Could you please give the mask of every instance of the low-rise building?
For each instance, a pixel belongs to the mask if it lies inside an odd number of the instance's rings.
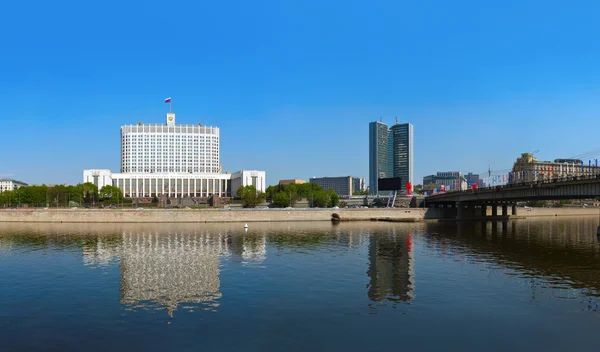
[[[292,184],[303,184],[307,182],[305,180],[295,179],[284,179],[286,180],[281,180],[279,181],[279,185],[282,186]]]
[[[478,185],[476,186],[480,188],[484,187],[484,181],[480,176],[479,174],[474,174],[471,172],[470,172],[465,175],[464,175],[468,185],[469,186]]]
[[[598,167],[597,160],[590,160],[586,161],[578,159],[567,159],[563,158],[552,161],[540,161],[534,157],[532,153],[522,153],[520,157],[515,161],[512,171],[509,175],[509,183],[522,183],[569,176],[577,176],[595,174],[600,172]]]
[[[235,197],[237,190],[240,186],[254,185],[259,191],[265,192],[266,175],[265,171],[251,170],[243,170],[231,174],[159,173],[113,173],[107,169],[84,169],[83,182],[90,182],[94,184],[100,189],[105,185],[109,185],[120,188],[125,198],[146,198],[164,196],[178,198],[190,197],[195,198],[207,198],[211,196],[224,197]]]
[[[355,177],[351,176],[342,176],[340,177],[328,177],[310,178],[309,181],[310,183],[314,183],[319,185],[325,189],[331,188],[340,196],[350,196],[356,191],[364,191],[364,178]]]
[[[12,190],[16,190],[21,187],[25,186],[29,186],[26,183],[12,179],[0,179],[0,192],[2,192]]]
[[[468,187],[467,179],[463,176],[461,172],[455,171],[449,171],[447,172],[438,172],[434,175],[425,176],[423,179],[423,189],[428,190],[438,188],[444,185],[445,191],[454,190],[466,190]]]

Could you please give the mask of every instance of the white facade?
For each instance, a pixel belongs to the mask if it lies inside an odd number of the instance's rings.
[[[89,169],[83,171],[83,182],[93,183],[100,189],[107,185],[118,187],[126,198],[146,198],[164,196],[179,198],[207,198],[213,195],[219,197],[235,197],[237,189],[241,186],[253,185],[260,191],[265,192],[265,171],[251,170],[244,170],[231,174],[221,174],[221,166],[219,162],[219,128],[199,125],[175,125],[175,113],[169,112],[166,116],[166,125],[153,124],[149,125],[140,124],[121,127],[121,173],[113,173],[107,169]]]
[[[113,173],[107,169],[91,169],[83,171],[83,182],[89,182],[94,184],[100,189],[106,185],[118,187],[126,198],[144,198],[164,195],[175,198],[196,197],[208,197],[212,195],[220,197],[235,197],[237,189],[241,186],[253,185],[260,191],[265,192],[265,172],[256,170],[242,170],[233,174],[185,173]]]
[[[14,190],[24,186],[27,186],[27,184],[20,181],[9,179],[0,179],[0,193],[5,191]]]
[[[180,173],[207,173],[216,174],[221,172],[219,151],[220,153],[219,128],[199,125],[175,125],[175,113],[167,113],[166,124],[150,124],[126,125],[121,127],[121,172],[126,173],[136,172],[157,173],[175,172]]]
[[[242,186],[252,185],[259,191],[264,192],[266,189],[266,174],[264,171],[252,170],[243,170],[236,172],[231,175],[231,181],[232,189],[233,193],[236,193],[238,188]]]

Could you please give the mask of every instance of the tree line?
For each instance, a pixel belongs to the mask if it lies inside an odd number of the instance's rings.
[[[265,201],[269,202],[273,207],[283,208],[293,206],[299,201],[303,199],[307,200],[310,207],[319,207],[317,208],[331,207],[339,205],[339,197],[332,188],[325,190],[322,186],[312,183],[306,183],[302,184],[275,185],[267,187],[265,194],[256,190],[255,186],[246,186],[240,187],[237,191],[237,197],[241,200],[244,207],[255,207],[259,204]]]
[[[11,190],[0,193],[0,207],[16,207],[26,205],[33,207],[41,207],[58,206],[58,207],[91,205],[102,204],[117,204],[123,201],[123,195],[120,188],[107,185],[98,190],[98,187],[92,183],[88,182],[75,185],[57,185],[53,186],[41,185],[35,185],[21,187],[16,190]]]

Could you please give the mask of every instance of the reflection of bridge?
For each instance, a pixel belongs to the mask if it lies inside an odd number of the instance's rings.
[[[487,217],[487,207],[491,206],[493,218],[498,216],[497,208],[501,207],[502,211],[501,216],[508,218],[508,206],[512,207],[511,215],[517,215],[516,203],[520,201],[572,199],[586,199],[600,197],[600,175],[567,177],[529,183],[515,184],[464,191],[444,193],[430,196],[425,199],[426,205],[431,208],[440,208],[439,217],[448,219],[452,218],[461,219]]]
[[[500,226],[499,222],[459,222],[455,224],[443,223],[428,223],[427,246],[439,248],[439,256],[447,256],[454,259],[461,258],[478,263],[490,262],[514,270],[526,278],[536,278],[536,282],[532,282],[532,290],[541,281],[553,288],[571,288],[592,290],[591,295],[598,295],[600,291],[600,248],[594,231],[597,225],[597,220],[592,218],[585,218],[577,220],[521,220],[505,222]]]

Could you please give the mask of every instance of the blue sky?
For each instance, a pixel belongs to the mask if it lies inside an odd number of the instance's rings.
[[[200,123],[221,127],[221,161],[225,170],[266,169],[269,185],[283,178],[350,175],[368,177],[368,123],[382,117],[385,122],[412,122],[415,127],[415,175],[418,183],[424,175],[449,170],[484,172],[491,161],[493,170],[509,169],[520,153],[539,149],[542,160],[573,156],[600,147],[597,136],[600,129],[600,26],[597,20],[599,1],[475,1],[178,1],[19,1],[4,4],[0,28],[5,34],[0,47],[0,104],[4,109],[0,122],[0,174],[32,183],[81,183],[83,168],[119,169],[119,127],[124,124],[162,123],[168,107],[162,101],[171,95],[178,123]]]

